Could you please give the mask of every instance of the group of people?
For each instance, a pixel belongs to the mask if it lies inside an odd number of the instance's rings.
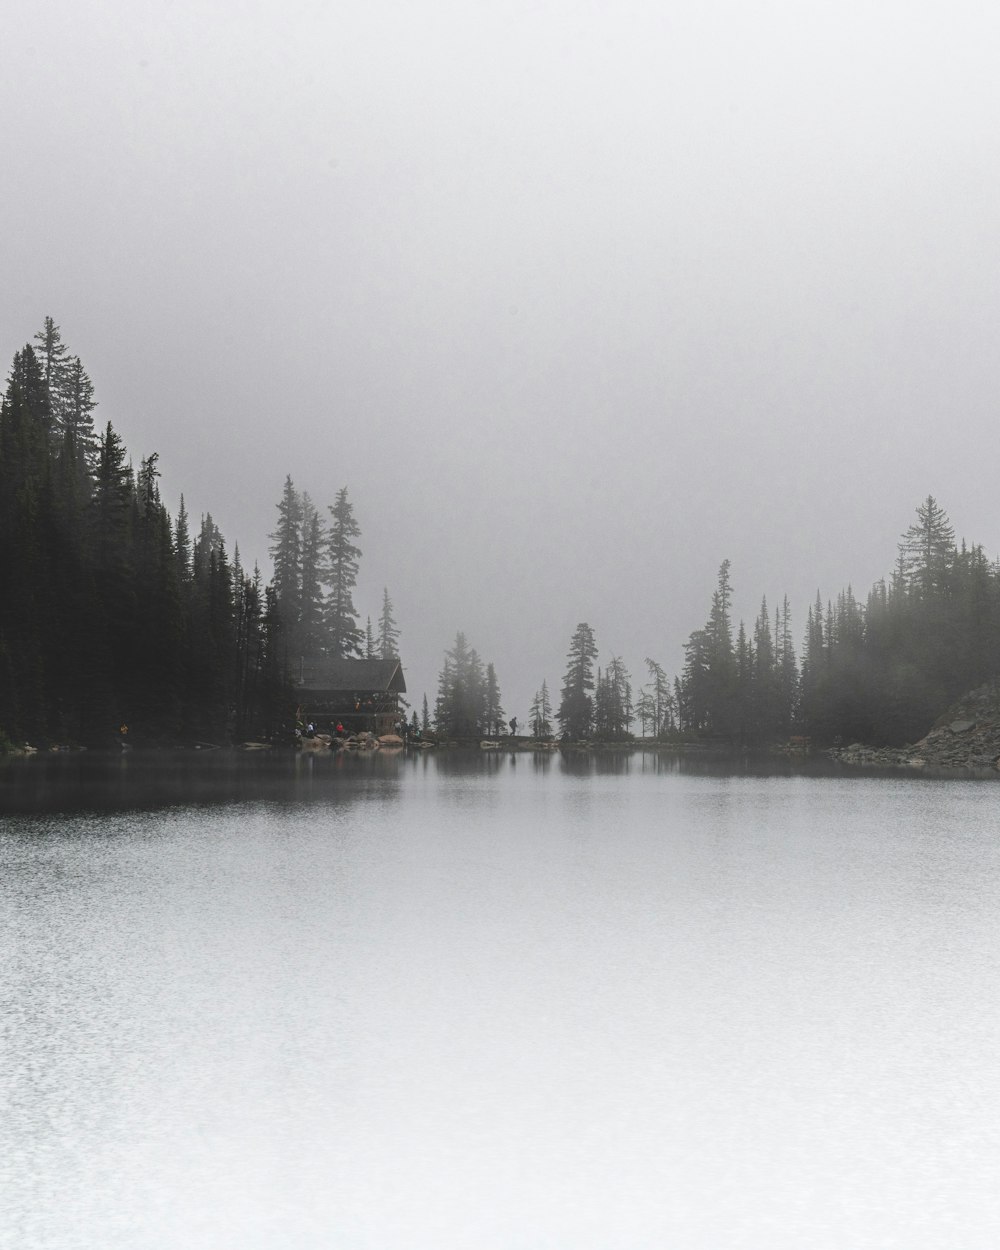
[[[408,721],[404,715],[395,723],[394,728],[397,733],[405,742],[411,739],[420,741],[423,735],[415,716],[412,721]],[[297,738],[313,738],[316,734],[316,724],[312,721],[304,723],[297,718],[296,723],[295,734]],[[342,720],[338,719],[335,726],[331,727],[331,733],[338,738],[345,738],[350,736],[352,732],[345,727]],[[510,736],[517,736],[517,718],[513,717],[509,722]],[[360,701],[356,701],[356,708],[360,706]]]

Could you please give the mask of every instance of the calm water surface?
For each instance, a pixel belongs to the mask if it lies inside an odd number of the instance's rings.
[[[693,773],[647,758],[568,761],[474,755],[362,760],[199,760],[175,767],[136,760],[29,760],[0,770],[0,1242],[16,1250],[337,1248],[518,1250],[524,1248],[994,1249],[1000,1242],[1000,1008],[999,1003],[1000,787],[990,783]]]

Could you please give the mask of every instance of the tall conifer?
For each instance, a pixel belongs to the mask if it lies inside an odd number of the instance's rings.
[[[328,573],[329,593],[327,603],[327,632],[331,654],[336,657],[360,655],[363,635],[357,624],[357,614],[353,601],[361,552],[353,540],[360,535],[360,528],[354,516],[353,508],[348,498],[347,487],[338,490],[335,502],[329,509],[331,520],[328,539]]]

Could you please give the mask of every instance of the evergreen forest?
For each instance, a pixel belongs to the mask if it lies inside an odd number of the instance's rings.
[[[765,598],[751,627],[733,621],[731,567],[727,559],[720,566],[705,625],[688,636],[683,671],[671,682],[659,662],[646,658],[646,681],[637,691],[620,657],[613,657],[601,671],[593,628],[582,622],[571,637],[556,720],[563,737],[573,740],[625,740],[635,732],[667,741],[694,741],[753,751],[798,738],[819,746],[858,741],[874,745],[901,745],[918,740],[955,699],[1000,675],[1000,567],[977,545],[957,544],[949,518],[933,496],[927,496],[901,538],[891,579],[878,581],[860,602],[850,586],[825,603],[819,593],[807,611],[800,659],[796,655],[790,608],[786,597],[772,617]],[[531,720],[544,734],[551,710],[545,681],[533,701]]]
[[[875,745],[900,745],[920,739],[953,700],[1000,675],[1000,568],[979,545],[956,544],[951,520],[931,495],[916,508],[916,518],[901,537],[891,579],[878,581],[860,602],[850,586],[825,603],[820,593],[807,610],[801,654],[797,656],[787,596],[772,616],[765,597],[751,626],[733,621],[731,562],[721,563],[705,624],[688,636],[683,669],[672,681],[661,664],[647,656],[643,683],[637,687],[621,656],[612,656],[602,670],[594,629],[582,621],[570,639],[559,705],[554,711],[546,679],[533,698],[526,729],[536,737],[561,736],[564,740],[622,742],[637,736],[675,743],[694,742],[741,750],[761,750],[796,739],[816,747],[857,741]],[[504,732],[492,666],[487,670],[459,632],[441,670],[434,726],[448,737],[473,737]]]
[[[400,632],[387,588],[377,613],[363,622],[355,604],[361,532],[345,486],[324,511],[286,477],[271,538],[272,579],[242,567],[208,512],[193,527],[183,501],[173,518],[160,497],[157,452],[134,464],[112,424],[95,425],[95,386],[50,317],[14,358],[0,407],[0,744],[218,743],[289,737],[294,726],[296,665],[300,656],[398,658]],[[800,737],[817,746],[852,741],[894,746],[917,740],[954,699],[1000,674],[1000,569],[979,544],[957,543],[949,517],[932,495],[926,497],[900,539],[891,575],[858,599],[850,586],[825,601],[820,593],[807,608],[798,649],[787,597],[772,611],[764,598],[752,624],[734,621],[731,563],[721,562],[705,622],[686,639],[682,670],[674,677],[649,656],[637,680],[614,653],[602,664],[593,628],[581,621],[568,642],[565,673],[558,691],[541,681],[520,732],[536,738],[620,742],[638,737],[755,750]],[[507,721],[496,671],[459,631],[445,653],[433,709],[426,698],[412,725],[449,739],[473,739],[517,732],[517,718]]]
[[[295,722],[294,658],[308,650],[332,655],[397,654],[399,633],[387,590],[376,628],[360,629],[353,598],[360,552],[355,543],[359,531],[345,487],[337,494],[327,527],[309,498],[286,481],[273,534],[274,579],[266,585],[259,569],[245,570],[208,512],[193,531],[183,500],[174,519],[160,499],[158,453],[148,454],[135,469],[121,438],[110,423],[97,430],[95,389],[79,358],[71,355],[55,322],[46,317],[42,330],[14,356],[0,411],[0,749],[28,741],[35,745],[218,744],[256,738],[292,738]]]

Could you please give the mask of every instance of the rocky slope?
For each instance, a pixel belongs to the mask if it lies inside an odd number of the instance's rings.
[[[953,705],[935,724],[924,738],[914,745],[901,748],[875,748],[856,743],[849,746],[831,749],[829,754],[840,762],[853,766],[979,775],[1000,773],[1000,678],[969,693]]]

